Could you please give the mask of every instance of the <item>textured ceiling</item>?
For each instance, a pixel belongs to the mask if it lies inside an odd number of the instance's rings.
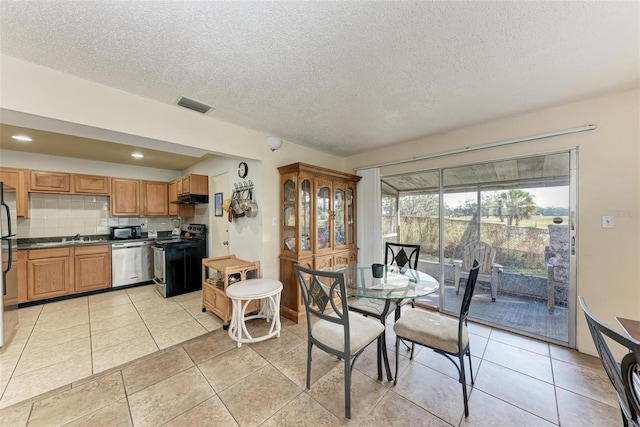
[[[0,1],[0,52],[160,102],[174,104],[183,95],[214,107],[208,116],[287,139],[292,142],[340,155],[353,154],[486,121],[596,96],[604,93],[638,87],[640,60],[640,3],[607,1],[472,2],[448,1],[406,2],[290,2],[137,1]]]

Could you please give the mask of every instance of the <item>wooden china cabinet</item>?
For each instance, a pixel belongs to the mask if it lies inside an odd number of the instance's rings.
[[[306,313],[293,265],[298,263],[309,268],[318,269],[357,262],[356,217],[356,187],[360,177],[355,175],[302,163],[296,163],[278,168],[281,176],[281,186],[280,279],[284,286],[281,296],[281,314],[297,323]]]

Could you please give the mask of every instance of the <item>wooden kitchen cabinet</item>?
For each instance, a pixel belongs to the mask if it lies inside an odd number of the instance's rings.
[[[280,198],[281,206],[281,229],[280,280],[283,284],[280,312],[284,316],[297,323],[305,317],[305,310],[296,275],[293,267],[296,263],[311,269],[320,269],[357,263],[356,216],[356,186],[361,177],[354,175],[302,163],[295,163],[278,168],[281,176]]]
[[[73,268],[73,260],[71,256],[72,248],[58,248],[56,249],[51,249],[29,250],[27,261],[27,301],[36,300],[61,296],[72,293],[73,286],[72,282],[73,278],[71,272]]]
[[[67,193],[71,192],[71,174],[62,172],[40,171],[30,170],[29,187],[29,191],[34,192],[44,192]]]
[[[195,216],[195,205],[188,205],[173,203],[178,201],[178,185],[182,186],[182,178],[173,181],[168,184],[169,203],[168,208],[168,215],[171,216],[191,217]]]
[[[109,195],[109,177],[105,176],[74,174],[72,175],[73,189],[73,193],[97,195]]]
[[[224,329],[228,328],[232,313],[232,302],[226,295],[226,288],[237,281],[251,279],[260,277],[260,261],[251,262],[238,259],[233,255],[227,256],[212,258],[206,258],[202,260],[202,278],[203,282],[202,291],[202,312],[208,309],[221,318],[224,324]],[[245,313],[249,313],[260,310],[260,300],[252,300],[246,308]]]
[[[141,215],[140,202],[140,194],[141,181],[137,180],[118,178],[111,178],[110,181],[111,190],[110,203],[110,212],[111,216],[119,216],[132,217]]]
[[[168,216],[168,185],[166,182],[152,181],[142,181],[142,216]]]
[[[0,180],[13,187],[16,189],[16,215],[19,217],[29,218],[28,178],[29,170],[0,167]]]
[[[208,180],[208,176],[206,175],[189,174],[181,178],[177,185],[178,195],[194,194],[199,195],[209,195]]]
[[[78,247],[74,248],[74,270],[75,274],[74,281],[74,292],[78,293],[92,290],[110,288],[111,286],[111,260],[110,245],[101,245],[97,246],[92,246]]]

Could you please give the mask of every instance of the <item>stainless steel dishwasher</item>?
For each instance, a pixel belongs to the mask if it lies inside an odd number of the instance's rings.
[[[128,242],[112,243],[112,287],[117,287],[151,280],[153,276],[153,253],[150,241],[126,241]]]

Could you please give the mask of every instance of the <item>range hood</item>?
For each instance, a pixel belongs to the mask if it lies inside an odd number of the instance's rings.
[[[191,195],[180,196],[179,200],[171,202],[171,203],[178,204],[205,204],[209,203],[209,196],[207,195],[201,195],[189,194]]]

